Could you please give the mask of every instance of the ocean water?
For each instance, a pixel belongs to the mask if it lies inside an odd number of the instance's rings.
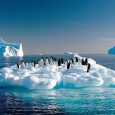
[[[0,87],[0,115],[9,114],[23,114],[27,115],[32,114],[36,115],[41,114],[82,114],[86,115],[87,114],[91,115],[96,114],[109,114],[114,115],[115,113],[115,88],[107,87],[92,87],[88,88],[88,87],[83,88],[71,89],[62,89],[42,90],[29,90],[22,87]],[[105,66],[111,69],[115,70],[115,56],[109,55],[98,55],[94,54],[84,55],[83,54],[80,56],[84,56],[89,57],[95,60],[100,64]],[[12,65],[21,60],[22,60],[22,58],[16,58],[12,57],[14,58],[0,58],[0,67],[8,66]],[[26,56],[23,58],[25,61],[30,62],[34,60],[38,61],[39,57],[40,56],[34,55],[36,56]]]

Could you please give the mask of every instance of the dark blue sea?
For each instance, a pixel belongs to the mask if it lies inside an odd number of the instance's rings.
[[[21,87],[15,87],[11,86],[13,87],[1,87],[0,90],[0,115],[10,115],[14,114],[19,115],[30,115],[47,114],[51,115],[52,114],[64,114],[87,115],[93,115],[97,114],[102,115],[115,115],[115,88],[107,87],[93,87],[87,88],[89,87],[74,89],[62,89],[42,90],[31,90]],[[102,65],[113,70],[115,70],[115,56],[111,55],[93,54],[89,54],[85,55],[82,54],[81,56],[89,57],[95,60],[96,60],[97,63]],[[0,68],[2,68],[6,66],[10,66],[23,59],[27,62],[37,61],[40,57],[36,55],[31,55],[29,56],[25,56],[22,58],[14,58],[16,57],[8,58],[0,58]]]

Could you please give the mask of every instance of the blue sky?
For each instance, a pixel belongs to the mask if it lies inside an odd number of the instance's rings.
[[[23,43],[23,47],[25,54],[52,53],[62,53],[66,51],[76,52],[81,53],[106,53],[108,49],[114,45],[115,45],[115,0],[0,0],[0,34],[4,40],[5,40],[9,42],[21,42]]]

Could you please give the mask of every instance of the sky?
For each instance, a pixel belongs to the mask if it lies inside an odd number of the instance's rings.
[[[23,49],[25,54],[37,54],[42,53],[46,54],[50,53],[51,54],[64,53],[65,51],[76,52],[80,53],[81,54],[98,54],[107,53],[107,50],[111,47],[115,45],[115,0],[0,0],[0,35],[4,40],[8,42],[12,42],[23,43]]]

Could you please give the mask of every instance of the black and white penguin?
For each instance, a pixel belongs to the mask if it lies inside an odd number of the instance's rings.
[[[53,61],[55,61],[56,63],[57,59],[53,57]]]
[[[78,62],[78,58],[76,56],[75,58],[75,62]]]
[[[26,64],[23,59],[21,62],[21,67],[24,68],[26,67]]]
[[[57,59],[53,57],[53,64],[58,66],[58,60]]]
[[[86,58],[84,61],[86,66],[88,63],[88,59]]]
[[[61,60],[61,64],[64,64],[64,61],[62,57]]]
[[[34,65],[35,68],[38,68],[39,66],[38,62],[35,62]]]
[[[81,64],[84,65],[85,65],[85,62],[83,58],[82,57]]]
[[[71,69],[70,68],[71,63],[69,62],[67,62],[67,69]]]
[[[88,73],[91,67],[91,64],[89,62],[87,65],[87,71]]]
[[[61,61],[62,60],[58,59],[58,66],[61,66]]]
[[[20,67],[19,63],[16,63],[17,67],[20,68]]]
[[[47,57],[46,58],[44,61],[44,62],[46,66],[49,65],[49,61]]]
[[[33,60],[31,64],[34,68],[36,63],[35,60],[34,62]]]
[[[51,55],[49,63],[52,65],[53,63],[53,57]]]
[[[43,66],[44,65],[44,61],[42,56],[39,62],[39,66]]]

